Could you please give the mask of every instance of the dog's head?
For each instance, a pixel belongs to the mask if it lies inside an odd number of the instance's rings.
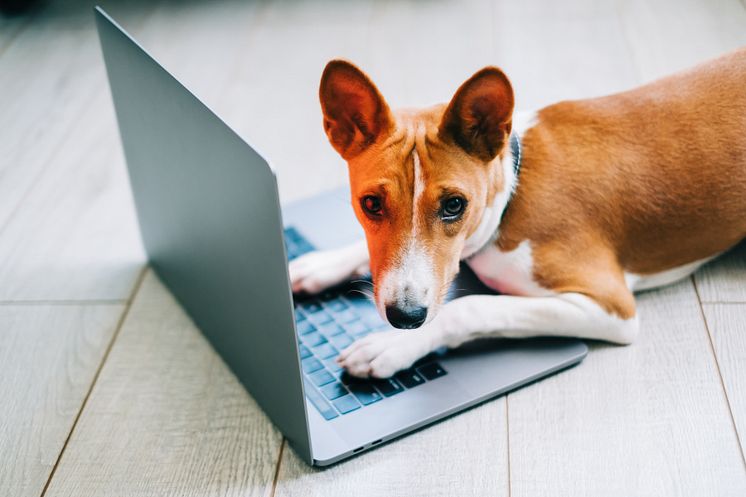
[[[504,186],[500,161],[509,139],[514,99],[510,82],[501,70],[491,67],[480,70],[459,88],[449,104],[425,109],[392,112],[374,84],[361,70],[346,61],[334,60],[325,67],[320,84],[320,97],[326,133],[332,145],[348,163],[353,207],[366,235],[378,309],[395,328],[417,328],[435,316],[456,273],[465,242],[479,226],[485,209]]]

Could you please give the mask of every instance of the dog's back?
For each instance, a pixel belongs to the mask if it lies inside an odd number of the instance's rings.
[[[557,103],[540,111],[535,125],[523,137],[526,152],[520,187],[501,230],[504,245],[526,238],[595,239],[612,248],[624,271],[642,274],[654,273],[706,258],[728,249],[746,236],[746,48],[691,69],[627,92],[601,98]]]

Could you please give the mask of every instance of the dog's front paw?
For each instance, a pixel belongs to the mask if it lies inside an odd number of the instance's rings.
[[[357,246],[351,246],[334,250],[318,251],[310,252],[290,262],[289,267],[289,273],[293,292],[315,294],[345,281],[353,276],[360,274],[366,270],[365,263],[365,248]]]
[[[430,352],[429,341],[423,330],[411,331],[392,330],[388,331],[373,333],[358,340],[340,353],[336,361],[352,375],[363,378],[369,377],[380,378],[388,378],[398,371],[411,366],[416,360]]]

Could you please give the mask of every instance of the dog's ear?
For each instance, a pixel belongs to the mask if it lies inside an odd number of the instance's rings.
[[[331,143],[344,159],[349,160],[364,150],[393,127],[393,119],[387,104],[373,83],[362,71],[352,64],[343,60],[332,60],[327,65],[321,77],[319,94],[323,115],[324,129]]]
[[[439,136],[443,139],[452,141],[468,153],[484,161],[492,161],[502,149],[511,132],[514,103],[513,89],[506,75],[497,67],[486,67],[476,73],[460,86],[445,111],[439,129]]]

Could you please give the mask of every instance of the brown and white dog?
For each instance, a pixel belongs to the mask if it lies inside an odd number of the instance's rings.
[[[354,65],[340,60],[330,61],[321,77],[320,94],[325,129],[332,145],[348,163],[354,212],[365,231],[367,243],[328,252],[311,253],[291,263],[290,270],[294,291],[317,292],[371,268],[378,311],[397,329],[423,328],[417,332],[395,330],[371,334],[342,351],[337,361],[353,375],[386,377],[440,346],[454,347],[478,337],[527,337],[541,335],[568,335],[629,345],[639,332],[633,292],[678,281],[746,237],[746,48],[736,52],[634,90],[600,98],[556,103],[522,119],[513,116],[514,94],[507,76],[494,66],[481,69],[460,87],[449,104],[418,110],[391,111],[372,81]],[[505,295],[472,295],[443,304],[444,296],[462,260],[466,261],[484,283]]]

